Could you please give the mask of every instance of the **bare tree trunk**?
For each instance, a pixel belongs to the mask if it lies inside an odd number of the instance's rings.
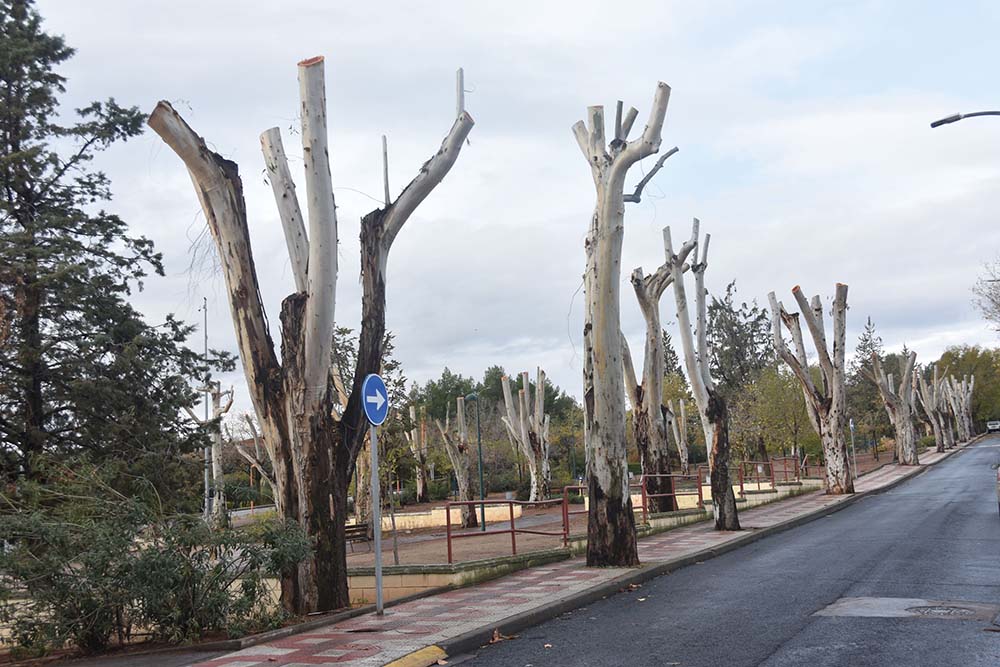
[[[544,413],[544,391],[546,379],[544,371],[538,367],[535,394],[533,399],[530,393],[529,375],[527,371],[521,373],[522,387],[519,391],[517,405],[515,404],[507,375],[502,376],[501,381],[507,415],[500,417],[511,440],[517,443],[528,464],[530,477],[530,490],[529,501],[533,502],[546,499],[550,495],[551,475],[549,459],[549,415]]]
[[[710,238],[708,234],[699,245],[699,221],[694,218],[691,237],[675,255],[669,227],[663,230],[665,252],[672,276],[680,336],[686,368],[704,432],[710,472],[715,528],[719,530],[740,530],[735,494],[729,472],[730,448],[728,433],[728,412],[724,399],[717,391],[710,373],[707,339],[707,308],[704,282]],[[683,275],[688,258],[693,253],[694,260],[690,268],[695,280],[695,308],[696,326],[692,327]]]
[[[689,474],[689,453],[687,427],[686,402],[684,399],[679,399],[679,414],[674,411],[673,402],[668,400],[667,410],[672,417],[670,421],[675,441],[677,446],[681,470],[684,475]]]
[[[648,124],[639,138],[629,143],[628,136],[638,112],[631,108],[623,124],[619,107],[613,140],[606,144],[603,106],[588,107],[587,123],[580,121],[572,126],[577,142],[591,170],[596,192],[596,205],[586,242],[587,268],[584,279],[587,307],[585,318],[585,349],[590,355],[585,361],[585,418],[589,499],[587,562],[589,566],[630,566],[638,563],[634,518],[628,485],[625,426],[625,405],[620,326],[620,268],[624,226],[624,181],[629,168],[639,160],[658,151],[670,90],[662,81],[657,88]]]
[[[450,170],[474,122],[463,110],[439,149],[395,201],[367,215],[361,225],[362,321],[357,364],[349,398],[341,387],[331,358],[337,264],[337,221],[329,163],[323,57],[299,62],[303,144],[309,232],[307,236],[277,130],[270,130],[261,138],[266,167],[272,182],[296,282],[296,291],[282,302],[280,317],[282,332],[281,362],[277,359],[259,289],[250,242],[242,185],[236,164],[211,151],[167,102],[159,102],[148,123],[182,160],[189,171],[217,249],[226,285],[241,359],[263,440],[270,444],[276,499],[286,518],[304,527],[315,542],[312,555],[281,580],[282,605],[298,615],[348,606],[345,531],[348,483],[366,434],[360,386],[366,376],[380,369],[384,342],[385,271],[390,245],[412,212]]]
[[[876,383],[895,431],[897,461],[903,465],[918,465],[917,439],[914,424],[913,404],[914,398],[914,370],[916,353],[911,351],[901,366],[901,377],[898,388],[894,385],[892,373],[887,375],[881,365],[881,360],[875,352],[872,356],[874,374],[868,375]]]
[[[914,370],[914,388],[919,398],[920,403],[931,426],[933,432],[937,452],[944,452],[947,446],[945,433],[946,423],[941,412],[941,407],[943,398],[940,394],[940,385],[936,366],[932,364],[933,376],[930,385],[919,371]]]
[[[832,352],[828,349],[821,301],[817,294],[809,304],[798,285],[792,291],[801,313],[788,313],[772,292],[768,295],[772,313],[772,336],[775,349],[796,376],[802,386],[810,420],[820,437],[826,464],[826,481],[827,493],[834,494],[854,493],[854,487],[847,447],[843,434],[843,422],[846,406],[845,375],[845,339],[846,335],[847,285],[837,283],[832,314],[834,333]],[[799,320],[800,316],[805,319],[818,354],[820,373],[822,377],[822,392],[814,383],[809,369]],[[781,332],[782,322],[789,331],[795,347],[794,355],[787,347]]]
[[[418,422],[416,406],[410,405],[409,411],[411,430],[405,433],[412,455],[415,461],[416,503],[424,503],[429,502],[427,483],[427,458],[428,452],[426,426],[426,415],[424,409],[420,409],[420,418]]]
[[[446,417],[444,425],[439,420],[435,420],[453,468],[458,486],[460,501],[474,501],[471,479],[471,451],[465,419],[464,406],[464,397],[457,397],[457,427],[452,431],[450,420],[450,410]],[[466,528],[478,527],[478,520],[473,507],[468,505],[463,505],[461,511],[461,525]]]

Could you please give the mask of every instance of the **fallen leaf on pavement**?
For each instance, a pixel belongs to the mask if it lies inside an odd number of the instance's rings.
[[[501,634],[498,629],[495,628],[492,639],[488,642],[491,644],[497,643],[506,640],[514,639],[518,636],[514,635],[508,636]]]
[[[639,599],[638,597],[638,602],[642,602],[646,600],[648,598],[644,597],[640,597]]]
[[[552,648],[552,644],[544,644],[543,648],[544,647],[546,649]]]

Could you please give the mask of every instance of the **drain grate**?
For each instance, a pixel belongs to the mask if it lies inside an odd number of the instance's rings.
[[[909,607],[905,610],[922,616],[952,618],[959,617],[975,617],[979,612],[976,610],[965,607],[949,605],[930,605],[924,606]]]
[[[871,597],[845,597],[838,600],[814,613],[818,616],[893,618],[917,618],[965,621],[973,620],[992,621],[1000,612],[1000,605],[960,600],[934,600],[911,598]]]

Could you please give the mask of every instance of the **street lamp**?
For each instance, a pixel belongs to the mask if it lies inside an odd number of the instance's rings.
[[[465,396],[465,401],[475,401],[476,405],[477,436],[478,454],[479,478],[480,500],[484,501],[485,497],[482,448],[480,418],[480,411],[478,398],[478,394],[474,392]],[[486,531],[485,510],[485,504],[481,502],[480,509],[480,522],[482,531]]]
[[[968,118],[982,116],[1000,116],[1000,111],[983,111],[979,112],[976,112],[964,114],[958,113],[935,121],[930,124],[930,128],[936,128],[943,125],[949,124]]]

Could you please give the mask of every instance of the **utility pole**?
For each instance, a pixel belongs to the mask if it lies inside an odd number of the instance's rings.
[[[203,515],[206,522],[210,521],[212,514],[211,469],[212,464],[211,455],[211,448],[208,444],[204,449],[203,455],[204,461],[204,486]],[[201,309],[203,311],[204,361],[206,367],[206,374],[204,380],[204,423],[209,422],[209,405],[210,395],[208,363],[207,297],[203,297],[203,305]]]

